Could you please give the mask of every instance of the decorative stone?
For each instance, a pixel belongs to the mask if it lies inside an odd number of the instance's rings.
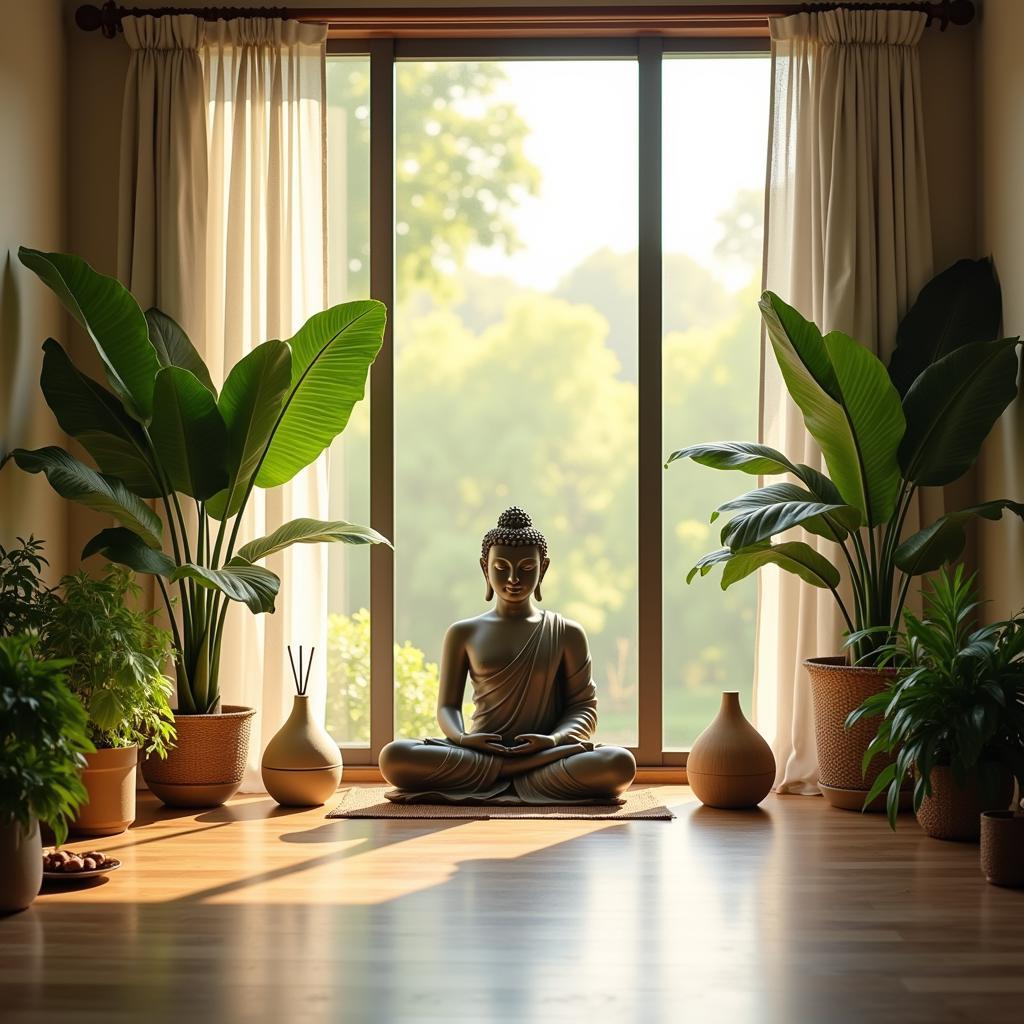
[[[732,809],[753,807],[760,803],[769,792],[774,781],[776,769],[774,756],[768,744],[742,714],[738,691],[725,691],[722,695],[721,707],[716,717],[694,742],[688,757],[686,766],[688,783],[702,803],[712,807]]]
[[[342,778],[343,762],[340,749],[324,728],[315,722],[310,714],[308,696],[296,693],[290,716],[268,745],[262,757],[262,778],[269,794],[282,806],[316,806],[324,804],[336,791]]]

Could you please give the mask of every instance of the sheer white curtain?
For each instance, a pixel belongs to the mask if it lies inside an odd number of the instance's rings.
[[[826,331],[843,330],[884,357],[890,354],[899,320],[932,272],[932,251],[917,45],[926,23],[924,14],[892,10],[866,11],[840,10],[792,15],[772,22],[773,97],[768,186],[765,284]],[[802,659],[840,653],[842,624],[831,597],[774,568],[760,573],[754,699],[756,722],[774,746],[778,792],[817,794],[817,766],[810,688]],[[764,442],[796,460],[824,469],[819,452],[807,434],[799,412],[788,397],[770,350],[763,354],[761,435]]]
[[[215,379],[222,378],[253,346],[269,338],[289,338],[311,314],[326,308],[325,193],[325,27],[277,19],[235,19],[209,24],[202,53],[208,101],[209,203],[206,244],[207,288],[204,355]],[[244,790],[262,790],[258,757],[291,708],[293,690],[287,668],[286,643],[316,645],[321,656],[313,665],[310,692],[322,720],[325,698],[327,555],[323,545],[296,545],[263,563],[283,579],[275,615],[252,616],[242,607],[233,608],[225,630],[220,675],[223,702],[255,707],[258,711]],[[328,494],[325,456],[286,485],[271,491],[254,490],[239,536],[256,538],[299,516],[327,519]]]
[[[289,337],[310,315],[326,307],[325,192],[325,27],[272,18],[204,22],[190,16],[156,17],[124,18],[126,37],[134,52],[126,88],[123,125],[119,273],[143,303],[157,304],[187,328],[219,387],[233,365],[265,339]],[[322,720],[325,699],[326,609],[326,551],[318,545],[298,545],[264,563],[283,578],[275,615],[252,616],[243,605],[231,605],[222,648],[221,681],[222,701],[258,709],[244,790],[261,791],[260,753],[290,710],[292,692],[285,645],[290,642],[319,647],[309,690]],[[276,491],[255,490],[239,537],[259,537],[298,515],[327,519],[326,456]]]

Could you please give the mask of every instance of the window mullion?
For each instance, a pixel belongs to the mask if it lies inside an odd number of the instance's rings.
[[[394,509],[394,352],[393,329],[394,289],[394,40],[374,40],[370,45],[370,295],[386,304],[389,316],[382,346],[370,374],[370,515],[372,527],[393,541],[395,520]],[[370,701],[370,753],[375,763],[381,749],[394,738],[394,665],[395,587],[393,550],[383,545],[373,545],[370,552],[371,670]]]
[[[644,766],[661,765],[663,746],[662,697],[662,243],[662,39],[645,38],[638,41],[639,75],[638,165],[639,181],[638,253],[638,688],[638,762]]]

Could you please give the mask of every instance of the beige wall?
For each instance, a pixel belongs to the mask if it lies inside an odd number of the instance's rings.
[[[985,0],[977,40],[979,110],[977,143],[980,157],[978,178],[979,248],[993,256],[1001,279],[1004,303],[1004,335],[1024,335],[1024,60],[1020,51],[1024,40],[1024,4],[1018,0]],[[993,615],[1000,617],[1024,606],[1024,523],[1016,519],[985,525],[979,532],[981,563]],[[987,446],[981,465],[979,494],[983,498],[1009,497],[1024,502],[1024,404],[1019,400],[1007,412]]]
[[[16,259],[19,243],[42,249],[61,249],[65,244],[65,25],[60,0],[36,0],[5,6],[0,45],[0,249],[0,450],[64,442],[38,391],[41,343],[48,335],[63,336],[66,319],[58,303]],[[16,535],[32,534],[47,540],[47,552],[55,574],[67,568],[66,504],[52,494],[44,478],[26,475],[9,463],[0,473],[0,543],[10,544]]]

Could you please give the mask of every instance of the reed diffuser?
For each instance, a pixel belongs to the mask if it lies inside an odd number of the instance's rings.
[[[288,719],[268,744],[262,759],[262,778],[268,792],[282,806],[318,806],[324,804],[337,789],[343,775],[343,763],[340,749],[323,727],[313,720],[309,707],[308,686],[315,648],[311,647],[307,661],[302,645],[298,646],[298,663],[289,644],[287,648],[295,691],[292,710]]]

